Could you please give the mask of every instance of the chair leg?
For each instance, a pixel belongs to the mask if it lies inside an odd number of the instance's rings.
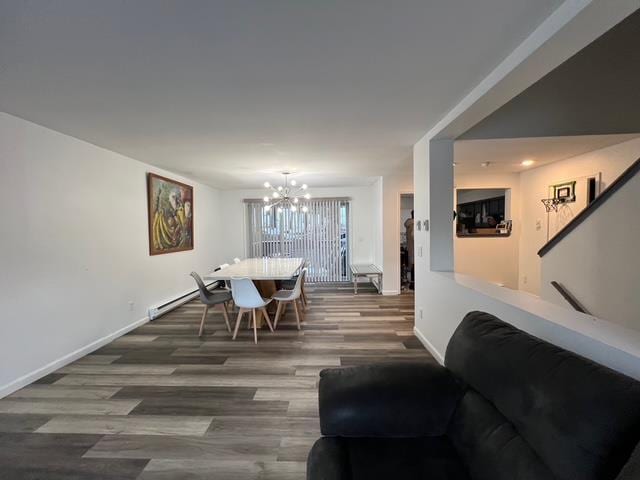
[[[231,333],[231,329],[227,307],[226,302],[224,302],[220,305],[222,305],[222,309],[224,318],[227,328],[228,332]]]
[[[256,312],[256,308],[252,309],[253,326],[254,334],[254,343],[257,344],[257,327]]]
[[[203,313],[199,331],[199,336],[202,336],[204,331],[204,326],[206,317],[208,312],[209,306],[210,305],[205,305],[204,311]]]
[[[276,312],[273,326],[275,330],[277,328],[277,324],[281,314],[282,306],[282,302],[278,301],[277,304],[277,308]]]
[[[294,299],[293,302],[296,318],[298,331],[299,330],[301,329],[299,312],[298,307],[297,300]]]
[[[306,311],[306,302],[304,296],[304,294],[301,294],[300,298],[300,302],[303,311]]]
[[[237,336],[240,324],[241,324],[242,317],[244,313],[244,309],[240,308],[239,311],[232,339],[235,340]]]
[[[306,316],[306,310],[305,303],[301,295],[297,300],[298,301],[298,305],[301,306],[302,310],[301,315],[301,322],[302,324],[305,320]]]
[[[271,323],[270,318],[267,311],[265,307],[262,307],[261,310],[263,314],[268,327],[273,334],[274,330],[274,329]]]

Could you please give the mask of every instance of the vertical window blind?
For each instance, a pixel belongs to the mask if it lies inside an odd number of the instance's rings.
[[[303,212],[299,209],[295,212],[285,209],[279,212],[274,208],[266,212],[264,204],[261,200],[245,200],[247,208],[248,255],[252,257],[304,257],[308,264],[308,280],[315,282],[334,282],[350,280],[349,257],[349,199],[320,199],[305,201],[309,212]]]

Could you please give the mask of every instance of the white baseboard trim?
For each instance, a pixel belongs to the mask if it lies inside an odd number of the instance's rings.
[[[382,295],[389,296],[394,295],[398,295],[401,293],[397,290],[384,290],[383,288],[382,293]]]
[[[153,322],[154,321],[166,314],[187,303],[199,297],[199,293],[200,292],[196,291],[185,297],[175,301],[169,305],[167,309],[160,313],[155,316],[156,317],[151,318],[151,312],[149,312],[149,321]]]
[[[444,365],[444,357],[431,343],[420,331],[415,325],[413,330],[415,335],[420,341],[424,346],[441,365]]]
[[[0,387],[0,399],[47,375],[98,349],[119,337],[144,324],[149,321],[147,316],[132,323],[85,346],[58,359],[5,385]]]

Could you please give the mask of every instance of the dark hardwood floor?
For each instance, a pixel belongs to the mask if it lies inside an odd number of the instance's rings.
[[[296,329],[293,313],[290,309],[274,334],[261,329],[258,346],[253,344],[253,332],[243,328],[236,341],[232,341],[219,312],[210,313],[204,338],[196,336],[203,307],[198,301],[188,303],[0,401],[0,480],[42,479],[88,480],[117,479],[165,480],[196,479],[252,480],[261,479],[304,479],[306,455],[319,434],[317,394],[318,371],[327,367],[362,364],[380,361],[433,360],[413,335],[413,295],[382,297],[366,286],[354,297],[350,285],[308,285],[310,301],[301,332]]]

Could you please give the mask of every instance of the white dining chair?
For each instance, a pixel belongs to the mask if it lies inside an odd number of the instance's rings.
[[[270,330],[274,332],[266,307],[271,301],[271,299],[263,299],[252,280],[248,278],[243,278],[231,277],[231,286],[232,294],[235,305],[239,307],[239,311],[234,331],[233,338],[235,340],[237,336],[243,315],[250,311],[252,315],[254,334],[254,341],[257,345],[257,310],[261,311]]]
[[[299,272],[290,279],[284,280],[280,282],[281,289],[291,290],[294,288],[300,274]],[[308,301],[305,288],[306,278],[301,282],[301,291],[300,302],[304,311],[306,311]],[[308,269],[309,263],[307,260],[305,260],[300,271],[305,268]]]
[[[274,328],[277,328],[277,324],[280,317],[284,315],[286,308],[289,303],[293,303],[295,312],[298,330],[301,330],[300,321],[300,315],[298,307],[298,301],[302,302],[301,298],[302,294],[302,286],[304,283],[307,272],[305,267],[301,272],[297,279],[293,290],[279,290],[271,297],[278,302],[277,308],[274,321]]]
[[[237,257],[236,257],[233,259],[235,264],[241,263],[241,259]]]

